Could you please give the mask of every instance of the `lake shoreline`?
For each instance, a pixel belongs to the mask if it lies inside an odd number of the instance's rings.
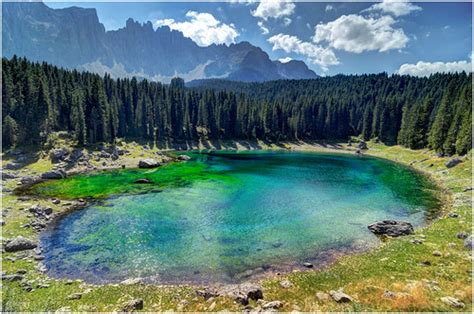
[[[423,167],[413,167],[413,164],[392,157],[392,159],[385,156],[378,151],[373,149],[371,144],[368,151],[364,151],[364,155],[366,155],[381,158],[393,161],[409,167],[428,176],[432,180],[439,186],[443,187],[443,191],[447,191],[441,180],[434,178],[434,173],[428,168],[424,169]],[[302,145],[301,143],[297,143],[283,149],[298,151],[332,152],[334,153],[355,154],[355,149],[348,147],[330,147],[328,148],[322,145],[313,146],[311,145]],[[248,280],[248,282],[259,283],[265,282],[268,280],[272,281],[276,280],[280,280],[286,277],[291,271],[289,273],[285,272],[284,274],[279,275],[274,272],[258,278]],[[166,287],[170,288],[187,286],[193,289],[199,287],[203,287],[203,285],[186,284],[182,285],[181,284],[161,285],[151,284],[151,286],[160,287]],[[320,268],[315,267],[314,270],[318,271],[330,268],[339,261],[341,256],[338,256],[333,259],[327,264]],[[453,201],[450,195],[447,195],[447,200],[444,200],[444,208],[443,213],[450,211],[453,205]],[[91,285],[95,287],[100,287],[115,286],[118,284],[106,284],[102,285]],[[204,285],[204,287],[221,287],[221,285]],[[313,269],[308,271],[304,271],[301,273],[314,273]],[[421,229],[429,229],[431,224]],[[265,147],[262,149],[273,149],[270,147]],[[353,256],[358,255],[356,251],[356,255],[349,254]],[[258,150],[263,148],[254,148]],[[367,251],[362,252],[364,255]],[[341,255],[347,256],[345,253]],[[87,173],[93,173],[93,171]],[[379,248],[375,248],[377,251]],[[399,241],[398,239],[394,241]]]

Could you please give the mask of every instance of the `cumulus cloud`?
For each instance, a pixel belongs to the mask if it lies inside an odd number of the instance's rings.
[[[305,42],[294,36],[280,33],[269,38],[267,41],[273,45],[272,50],[278,50],[280,49],[288,53],[296,53],[307,57],[309,61],[320,66],[324,71],[327,71],[329,66],[336,65],[340,63],[334,53],[331,49],[322,47],[310,42]]]
[[[399,69],[396,73],[403,75],[424,76],[428,76],[435,73],[449,73],[462,72],[464,71],[468,73],[472,71],[472,63],[467,61],[443,62],[426,62],[420,61],[415,64],[405,64],[401,65]]]
[[[363,11],[369,12],[380,11],[384,13],[392,14],[397,17],[400,16],[407,15],[414,11],[418,11],[422,10],[422,8],[409,2],[406,0],[383,0],[383,2],[375,4]]]
[[[343,15],[333,21],[323,24],[318,24],[315,29],[315,35],[313,39],[315,43],[327,42],[329,46],[337,49],[355,53],[360,53],[366,51],[377,51],[382,52],[397,49],[404,48],[409,40],[402,29],[397,29],[392,26],[396,22],[391,16],[383,16],[379,18],[367,17],[352,14],[350,15]]]
[[[225,24],[215,18],[212,14],[206,13],[200,13],[193,11],[188,11],[185,16],[190,20],[183,22],[177,22],[172,19],[157,20],[154,24],[158,27],[167,25],[173,30],[177,30],[183,33],[184,36],[190,38],[201,46],[208,46],[212,44],[227,44],[234,43],[236,38],[239,34],[233,24]]]
[[[293,60],[291,57],[284,57],[286,58],[282,58],[278,59],[281,63],[287,63]]]
[[[257,24],[261,30],[263,35],[265,35],[269,33],[269,29],[266,27],[262,21],[259,21]]]
[[[254,11],[250,11],[253,16],[261,18],[266,21],[270,18],[274,18],[276,19],[281,18],[292,15],[294,13],[295,5],[294,3],[286,1],[274,0],[262,0]]]

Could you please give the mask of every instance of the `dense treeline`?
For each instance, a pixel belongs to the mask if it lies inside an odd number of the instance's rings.
[[[203,139],[261,139],[273,141],[292,140],[346,139],[350,136],[361,136],[366,139],[377,138],[388,144],[398,143],[411,148],[427,147],[449,154],[464,154],[471,149],[472,94],[470,74],[439,74],[426,78],[382,74],[353,76],[336,76],[312,80],[280,81],[250,84],[212,80],[210,87],[186,88],[182,79],[174,79],[170,85],[134,79],[113,79],[86,72],[68,71],[43,63],[33,63],[21,58],[14,57],[10,60],[2,59],[3,123],[2,131],[3,145],[8,147],[20,144],[42,144],[52,131],[69,131],[81,145],[113,141],[117,138],[130,137],[156,141]]]

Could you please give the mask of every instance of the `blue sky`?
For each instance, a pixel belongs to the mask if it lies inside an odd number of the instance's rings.
[[[472,34],[472,16],[471,3],[460,3],[392,2],[387,0],[382,3],[341,3],[319,2],[314,3],[269,1],[252,3],[225,2],[151,3],[52,3],[46,2],[48,6],[55,8],[73,6],[96,8],[100,20],[108,30],[122,28],[129,17],[142,22],[151,21],[157,27],[164,25],[179,30],[202,46],[212,43],[226,43],[248,41],[266,51],[272,59],[288,60],[293,59],[302,60],[319,74],[323,75],[388,72],[418,75],[425,75],[439,71],[457,71],[471,69]]]

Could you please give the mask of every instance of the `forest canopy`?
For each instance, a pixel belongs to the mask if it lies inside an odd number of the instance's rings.
[[[472,141],[472,90],[471,86],[472,74],[436,74],[426,78],[381,74],[324,77],[308,80],[283,80],[260,83],[245,83],[216,80],[201,82],[198,87],[185,87],[183,79],[175,78],[169,85],[137,79],[113,79],[109,76],[63,69],[44,63],[36,63],[14,56],[11,60],[2,58],[2,93],[2,138],[4,147],[44,144],[50,132],[65,131],[72,133],[79,146],[112,141],[118,138],[140,138],[153,141],[197,140],[201,139],[248,140],[260,139],[274,142],[294,140],[346,140],[351,136],[360,136],[367,140],[377,138],[387,144],[398,144],[415,149],[427,147],[446,154],[465,154],[471,149]]]

